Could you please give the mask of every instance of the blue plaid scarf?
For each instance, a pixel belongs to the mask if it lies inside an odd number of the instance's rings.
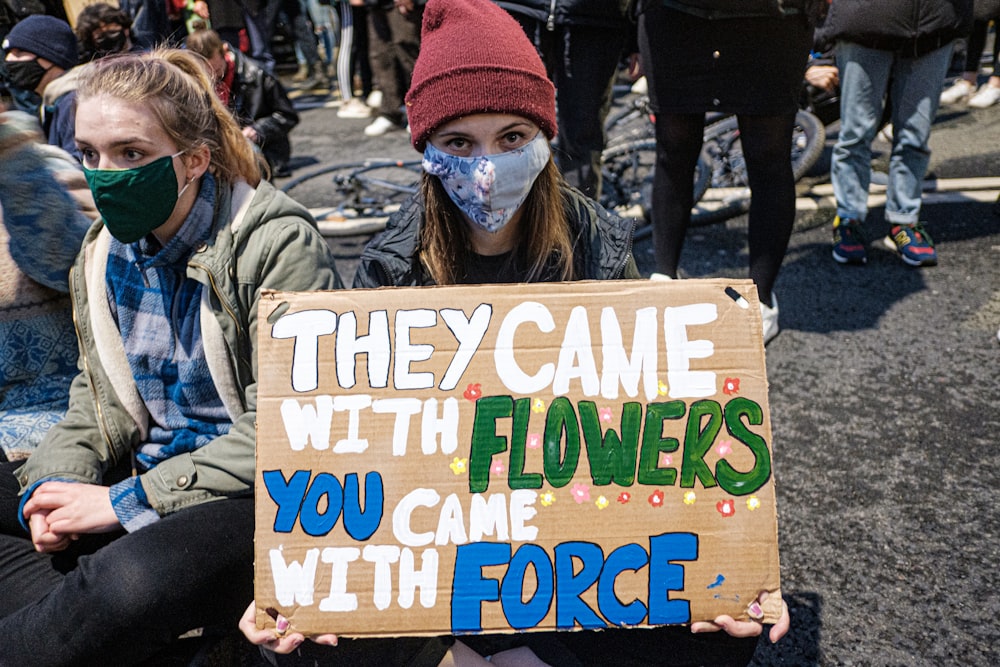
[[[149,441],[139,444],[136,453],[137,466],[141,472],[149,471],[160,462],[178,454],[194,451],[230,430],[231,421],[211,378],[204,351],[200,325],[199,309],[203,284],[186,276],[187,262],[196,248],[211,237],[217,186],[212,175],[206,174],[191,212],[174,238],[161,247],[152,234],[131,245],[111,240],[106,275],[108,299],[122,337],[127,358],[140,395],[150,415]],[[111,487],[111,499],[122,525],[130,531],[157,520],[158,516],[148,503],[137,476]]]

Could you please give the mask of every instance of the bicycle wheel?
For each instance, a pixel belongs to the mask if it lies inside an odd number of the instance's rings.
[[[704,141],[706,145],[715,144],[715,148],[709,147],[709,151],[714,157],[712,187],[748,187],[745,160],[739,138],[738,122],[736,116],[730,116],[707,126]],[[822,154],[825,142],[825,128],[817,116],[807,110],[799,110],[796,115],[792,138],[791,157],[793,176],[796,181],[802,178]]]
[[[605,122],[605,149],[612,148],[637,141],[655,137],[655,130],[651,117],[651,112],[649,108],[649,98],[645,95],[639,95],[626,102],[623,107],[609,114]]]
[[[281,189],[309,208],[325,236],[345,236],[375,233],[383,229],[388,218],[418,187],[420,172],[420,161],[371,160],[367,161],[328,165],[291,180]],[[315,182],[321,176],[328,177],[322,182]]]
[[[749,189],[746,168],[746,163],[739,137],[739,128],[736,116],[730,116],[711,124],[705,129],[704,144],[699,160],[708,161],[711,166],[711,188],[705,193],[692,217],[692,225],[696,226],[717,223],[749,211],[751,193]],[[805,110],[800,110],[796,115],[791,144],[791,160],[794,181],[801,179],[816,162],[822,153],[825,141],[825,128],[815,115]]]
[[[793,175],[796,181],[802,178],[817,161],[823,152],[826,139],[825,128],[821,120],[814,114],[806,110],[800,110],[796,115],[796,121],[793,129],[792,152]]]
[[[646,218],[650,209],[653,171],[656,157],[656,143],[654,138],[626,142],[605,149],[602,153],[602,181],[601,204],[622,216]]]

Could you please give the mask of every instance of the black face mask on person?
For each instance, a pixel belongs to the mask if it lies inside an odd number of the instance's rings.
[[[29,91],[34,91],[48,70],[38,63],[36,59],[23,61],[4,61],[2,64],[2,75],[4,80],[13,87]]]
[[[94,40],[94,49],[95,57],[102,57],[113,53],[117,53],[125,49],[127,37],[124,31],[118,30],[119,31],[106,32]]]

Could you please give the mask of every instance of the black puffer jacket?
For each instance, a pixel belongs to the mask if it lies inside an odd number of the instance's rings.
[[[618,25],[626,15],[629,0],[494,0],[496,4],[510,12],[527,16],[551,26],[565,26],[586,25],[595,26]]]
[[[637,7],[641,11],[657,3],[672,9],[708,19],[721,19],[767,17],[779,17],[802,13],[807,5],[812,4],[812,0],[639,0]]]
[[[817,30],[816,43],[828,47],[841,39],[879,50],[891,51],[908,56],[919,57],[968,34],[971,29],[973,0],[833,0],[826,18]]]
[[[230,94],[229,105],[241,127],[253,125],[259,136],[259,143],[266,147],[286,139],[288,134],[299,122],[299,117],[286,92],[277,78],[267,73],[255,62],[234,49],[231,52],[235,59],[235,76]]]
[[[641,277],[632,256],[632,238],[635,222],[631,219],[624,219],[606,210],[575,190],[565,187],[563,191],[571,224],[575,226],[575,249],[577,270],[582,279],[628,279]],[[408,200],[389,220],[385,229],[369,243],[362,253],[353,284],[357,288],[370,288],[388,286],[420,286],[433,284],[433,280],[422,268],[416,254],[417,241],[424,210],[422,197],[418,194]]]

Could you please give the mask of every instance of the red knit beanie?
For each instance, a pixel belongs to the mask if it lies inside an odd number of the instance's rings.
[[[410,88],[405,99],[413,146],[422,153],[430,135],[444,123],[468,115],[480,113],[504,113],[522,116],[534,121],[550,140],[557,132],[554,87],[537,52],[515,19],[489,0],[429,0],[424,10],[420,49],[414,68]]]

